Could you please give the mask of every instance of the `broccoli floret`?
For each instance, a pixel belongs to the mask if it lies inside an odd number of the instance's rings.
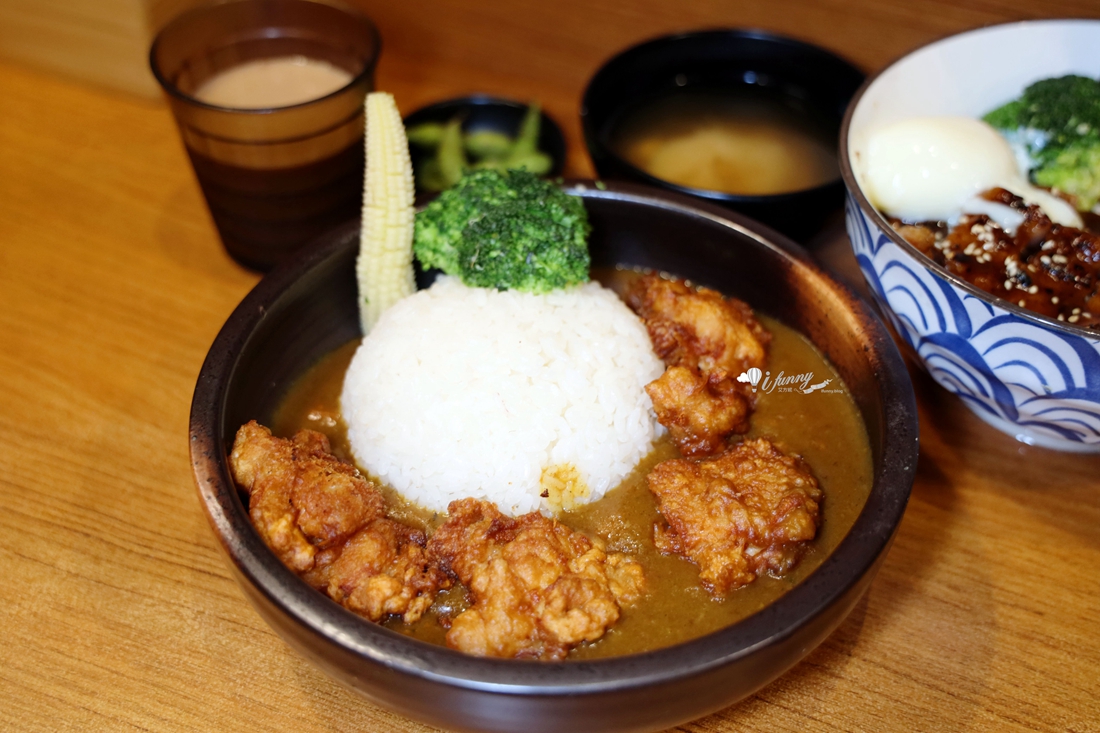
[[[502,204],[513,196],[507,177],[486,175],[480,172],[464,176],[452,190],[438,197],[415,217],[414,253],[424,267],[437,268],[449,274],[459,274],[458,256],[456,244],[463,239],[465,229],[471,221],[483,216],[484,212]]]
[[[1092,208],[1100,197],[1100,81],[1081,76],[1071,75],[1039,81],[1027,87],[1021,97],[987,114],[984,119],[993,126],[1005,132],[1010,141],[1024,145],[1032,166],[1031,177],[1039,185],[1055,188],[1077,197],[1079,207],[1084,210]]]
[[[1033,172],[1032,176],[1035,183],[1041,186],[1057,189],[1076,196],[1078,206],[1083,212],[1092,209],[1100,199],[1100,140],[1074,142],[1064,148],[1052,159],[1047,161]]]
[[[1022,99],[1016,99],[990,112],[984,116],[984,120],[995,128],[1002,130],[1016,130],[1020,125],[1019,121],[1024,105]]]
[[[587,281],[590,264],[587,242],[590,227],[582,201],[532,174],[521,170],[509,171],[481,170],[466,174],[455,186],[444,192],[416,216],[414,252],[422,264],[459,277],[468,285],[502,290],[515,289],[539,293]]]

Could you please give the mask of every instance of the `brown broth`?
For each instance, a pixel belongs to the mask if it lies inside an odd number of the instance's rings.
[[[679,453],[665,436],[631,475],[597,502],[558,518],[573,528],[604,539],[610,549],[629,552],[641,562],[647,574],[648,595],[624,611],[621,620],[599,641],[579,647],[570,653],[572,659],[615,656],[658,648],[695,638],[737,622],[773,602],[815,570],[847,534],[866,501],[873,480],[869,440],[857,407],[839,376],[804,336],[768,316],[757,316],[773,335],[767,368],[770,377],[813,373],[812,385],[831,378],[827,387],[806,395],[788,384],[765,391],[762,381],[748,438],[768,437],[786,452],[799,454],[808,462],[824,493],[821,528],[799,564],[783,578],[762,577],[717,602],[699,585],[696,566],[678,557],[661,555],[652,544],[652,525],[658,518],[655,501],[646,486],[645,477],[652,466]],[[327,434],[338,457],[351,459],[345,427],[339,416],[339,398],[346,369],[358,345],[357,341],[346,344],[324,358],[295,385],[277,413],[272,428],[277,435],[288,436],[305,427]],[[439,610],[462,611],[466,603],[461,586],[439,596],[431,612],[411,627],[392,620],[386,626],[429,642],[443,644],[445,631],[437,621]],[[444,520],[442,516],[409,504],[387,487],[392,517],[429,531]],[[600,279],[619,292],[635,273],[618,271]]]
[[[624,118],[612,133],[611,146],[616,153],[636,167],[660,179],[684,186],[739,195],[771,195],[809,189],[839,178],[835,139],[823,126],[818,126],[776,96],[762,93],[683,93],[657,99]]]

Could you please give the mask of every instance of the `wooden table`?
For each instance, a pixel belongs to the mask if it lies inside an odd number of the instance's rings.
[[[224,255],[166,107],[0,63],[0,580],[0,730],[141,730],[418,731],[426,728],[379,709],[340,688],[287,648],[255,614],[231,579],[196,499],[186,448],[190,395],[205,352],[225,318],[257,279]],[[795,669],[744,702],[682,728],[690,731],[871,730],[1099,731],[1100,719],[1100,459],[1053,453],[1019,444],[985,426],[953,398],[917,373],[922,455],[910,504],[892,551],[868,594],[839,630]],[[998,0],[967,7],[943,0],[885,4],[863,0],[675,4],[664,2],[522,2],[509,3],[392,3],[385,9],[371,7],[386,42],[378,83],[396,94],[404,109],[473,89],[541,100],[568,132],[570,174],[590,175],[575,110],[586,78],[603,59],[630,43],[668,30],[725,24],[766,27],[818,41],[871,70],[935,36],[980,24],[1039,15],[1098,15],[1096,2],[1064,0],[1038,8],[1021,0]],[[850,272],[844,232],[836,224],[819,242],[824,258]]]

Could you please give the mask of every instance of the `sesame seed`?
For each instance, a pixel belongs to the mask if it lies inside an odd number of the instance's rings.
[[[1004,287],[1006,290],[1010,290],[1014,288],[1014,284],[1011,279],[1006,279],[1004,282]]]
[[[1047,255],[1043,255],[1040,257],[1040,261],[1045,265],[1050,265],[1051,263],[1051,258]]]
[[[1065,321],[1065,317],[1064,314],[1058,314],[1057,318],[1058,318],[1059,321]]]
[[[1081,311],[1082,310],[1078,307],[1074,307],[1072,311],[1073,314],[1079,314]]]
[[[1038,291],[1038,286],[1034,285],[1030,286],[1032,287],[1029,287],[1027,292],[1030,294],[1036,294]]]
[[[1058,296],[1052,296],[1051,300],[1052,304],[1058,304],[1059,300]]]
[[[1070,315],[1068,319],[1069,323],[1074,323],[1078,322],[1080,316],[1076,315]]]
[[[1021,307],[1024,307],[1025,303],[1026,302],[1022,299],[1018,301],[1018,305]]]
[[[1055,263],[1060,264],[1065,264],[1069,261],[1067,259],[1064,255],[1058,254],[1054,254],[1051,258]]]

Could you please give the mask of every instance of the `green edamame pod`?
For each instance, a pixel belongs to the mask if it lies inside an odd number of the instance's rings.
[[[541,109],[538,102],[532,102],[528,108],[522,121],[515,141],[509,156],[520,157],[537,151],[537,147],[540,130],[541,116]]]
[[[436,122],[426,122],[407,129],[407,138],[409,142],[418,146],[428,148],[435,148],[440,144],[444,129],[444,125]]]
[[[502,158],[510,154],[513,147],[513,140],[506,134],[493,130],[484,129],[471,132],[465,136],[465,148],[470,155],[476,158]]]
[[[553,162],[550,156],[540,151],[536,151],[528,154],[519,156],[513,155],[508,158],[507,165],[508,169],[524,169],[531,173],[541,176],[549,172]]]
[[[416,170],[416,180],[420,190],[438,192],[443,190],[447,187],[444,182],[439,166],[439,161],[435,156],[421,161]]]
[[[448,122],[444,129],[437,153],[440,174],[445,188],[449,188],[460,180],[464,170],[469,166],[465,156],[461,126],[461,119],[456,118]]]

